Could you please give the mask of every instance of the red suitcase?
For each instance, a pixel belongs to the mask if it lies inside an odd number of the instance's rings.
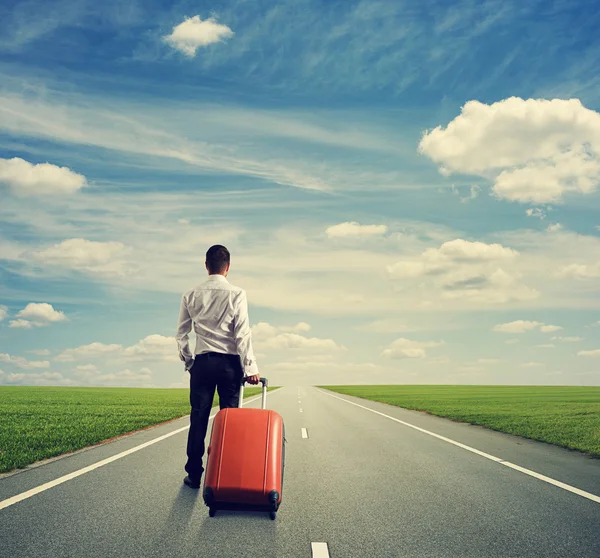
[[[244,509],[260,511],[269,511],[271,519],[275,519],[282,497],[285,450],[285,431],[282,417],[274,411],[266,409],[267,378],[261,378],[262,388],[262,408],[242,408],[243,394],[246,377],[243,378],[240,388],[239,408],[222,408],[214,418],[208,450],[203,495],[205,503],[209,508],[209,514],[212,518],[218,509]]]

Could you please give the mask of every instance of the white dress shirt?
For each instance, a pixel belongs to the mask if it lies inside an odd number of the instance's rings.
[[[176,338],[178,343],[180,359],[185,363],[186,370],[190,370],[194,362],[194,357],[191,353],[188,340],[192,325],[196,336],[195,355],[210,351],[231,354],[236,354],[240,356],[243,369],[246,375],[251,376],[259,373],[251,341],[251,331],[249,326],[247,296],[244,290],[229,283],[225,276],[213,273],[205,282],[186,292],[182,297]]]

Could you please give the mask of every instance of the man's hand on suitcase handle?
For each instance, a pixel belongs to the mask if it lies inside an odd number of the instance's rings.
[[[256,375],[248,376],[246,377],[246,381],[251,384],[258,384],[260,381],[260,374],[254,374]]]

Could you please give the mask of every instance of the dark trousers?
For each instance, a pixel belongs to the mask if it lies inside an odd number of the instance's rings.
[[[187,448],[187,462],[184,468],[192,479],[200,478],[204,470],[202,461],[205,450],[205,439],[208,427],[208,423],[216,389],[220,399],[220,409],[238,407],[240,386],[244,374],[239,355],[216,353],[205,353],[195,356],[195,361],[190,371],[190,399],[191,409]]]

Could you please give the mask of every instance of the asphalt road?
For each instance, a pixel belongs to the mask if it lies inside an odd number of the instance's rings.
[[[477,454],[347,402],[352,401],[598,496],[600,493],[600,460],[562,449],[415,412],[309,387],[286,387],[268,394],[267,405],[283,415],[287,440],[283,500],[275,522],[266,513],[221,511],[211,519],[200,492],[182,485],[187,429],[0,510],[0,554],[1,558],[192,557],[320,558],[463,557],[578,557],[600,557],[600,503],[535,478]],[[189,425],[188,417],[1,478],[0,502],[68,474]]]

